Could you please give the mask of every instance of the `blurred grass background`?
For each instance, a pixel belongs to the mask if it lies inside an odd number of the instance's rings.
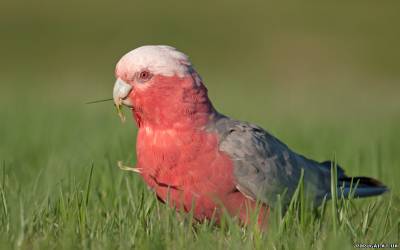
[[[110,97],[114,79],[114,65],[123,54],[136,47],[146,44],[166,44],[174,46],[188,54],[208,87],[211,98],[218,110],[235,118],[255,122],[270,131],[297,151],[317,160],[331,159],[334,153],[340,164],[352,175],[367,175],[382,179],[392,190],[392,198],[399,211],[400,145],[400,47],[400,4],[396,1],[345,1],[333,2],[301,1],[140,1],[44,1],[8,1],[0,3],[0,159],[3,163],[1,179],[6,198],[11,227],[0,239],[13,247],[26,240],[21,234],[27,230],[20,218],[22,210],[27,220],[50,197],[59,195],[59,186],[69,190],[85,186],[90,167],[94,162],[93,191],[98,195],[91,198],[94,207],[108,201],[110,210],[119,196],[127,195],[123,181],[128,173],[121,173],[115,166],[117,159],[133,163],[135,159],[135,126],[131,120],[121,126],[111,102],[86,106],[84,102]],[[35,246],[35,239],[44,239],[32,232],[28,247]],[[138,178],[132,177],[137,186],[142,184]]]

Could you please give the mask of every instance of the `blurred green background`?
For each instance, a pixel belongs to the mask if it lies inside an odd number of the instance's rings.
[[[400,173],[400,59],[400,1],[394,1],[248,1],[51,1],[2,1],[0,10],[0,159],[3,163],[3,185],[9,188],[9,206],[15,209],[23,204],[25,209],[46,194],[51,195],[58,184],[75,178],[84,184],[92,161],[96,166],[94,174],[96,190],[99,194],[108,189],[114,199],[121,191],[115,181],[124,174],[114,168],[117,160],[134,163],[135,127],[131,119],[121,126],[111,102],[89,105],[84,102],[111,97],[115,64],[123,54],[139,46],[147,44],[165,44],[173,46],[188,54],[209,89],[210,96],[218,110],[235,118],[256,123],[267,129],[297,151],[317,160],[332,159],[334,154],[342,166],[351,174],[374,176],[383,180],[398,194]]]

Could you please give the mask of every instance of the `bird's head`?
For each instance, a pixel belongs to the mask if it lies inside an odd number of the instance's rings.
[[[187,56],[183,53],[170,46],[158,45],[147,45],[135,49],[124,55],[117,64],[115,72],[116,80],[114,87],[113,94],[114,101],[116,105],[124,105],[132,108],[135,119],[140,128],[142,125],[151,126],[174,127],[193,125],[192,123],[202,123],[205,118],[213,109],[207,95],[207,91],[200,77],[194,69]]]

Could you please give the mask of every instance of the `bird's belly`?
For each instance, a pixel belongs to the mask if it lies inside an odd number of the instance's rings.
[[[172,138],[168,133],[154,135],[154,131],[152,136],[139,133],[137,149],[138,159],[138,166],[142,171],[142,175],[145,181],[157,194],[160,200],[167,201],[173,207],[187,211],[193,210],[194,214],[197,219],[211,218],[218,207],[218,204],[224,204],[227,198],[235,189],[232,162],[228,156],[218,150],[218,146],[217,139],[214,135],[205,133],[193,133]]]
[[[167,163],[156,170],[150,169],[149,173],[145,171],[146,167],[140,167],[144,170],[142,174],[146,183],[157,193],[158,198],[164,202],[168,200],[168,203],[175,208],[187,211],[194,209],[194,214],[197,219],[211,218],[216,208],[218,203],[223,203],[227,196],[235,190],[231,167],[228,161],[221,155],[214,156],[214,160],[203,154],[204,159],[197,158],[183,164],[178,163],[174,164]]]
[[[146,182],[156,193],[159,200],[169,205],[179,211],[189,212],[192,211],[194,218],[200,221],[214,219],[219,222],[224,211],[228,212],[230,215],[238,217],[241,222],[245,224],[249,223],[249,212],[258,210],[258,222],[262,227],[266,226],[269,210],[268,206],[264,205],[258,208],[255,201],[247,198],[235,187],[234,182],[221,177],[213,175],[211,171],[209,175],[198,176],[198,179],[183,175],[179,178],[161,175],[156,180],[153,176],[143,175]]]

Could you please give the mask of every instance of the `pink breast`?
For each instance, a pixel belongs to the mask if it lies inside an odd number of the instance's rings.
[[[255,202],[248,199],[244,196],[236,189],[233,172],[233,164],[231,159],[224,153],[218,150],[218,141],[216,135],[192,131],[180,132],[178,135],[171,132],[159,131],[146,131],[140,128],[137,145],[138,165],[142,170],[142,175],[146,183],[156,192],[158,197],[164,201],[168,200],[169,204],[174,207],[186,211],[193,209],[195,218],[199,220],[210,219],[214,215],[218,221],[221,210],[221,205],[225,207],[230,214],[239,216],[240,220],[245,223],[247,222],[247,216],[246,212],[249,207],[255,208]],[[267,210],[264,211],[260,214],[265,214]]]
[[[195,211],[200,217],[207,217],[211,216],[215,209],[217,200],[224,200],[224,197],[235,188],[233,178],[232,162],[227,156],[218,150],[217,139],[215,135],[208,133],[193,131],[180,132],[179,135],[171,131],[159,131],[140,129],[138,136],[137,148],[138,160],[138,167],[142,168],[143,176],[147,184],[155,190],[160,199],[166,201],[169,194],[169,201],[173,206],[187,210],[191,210],[193,201],[196,204]]]

